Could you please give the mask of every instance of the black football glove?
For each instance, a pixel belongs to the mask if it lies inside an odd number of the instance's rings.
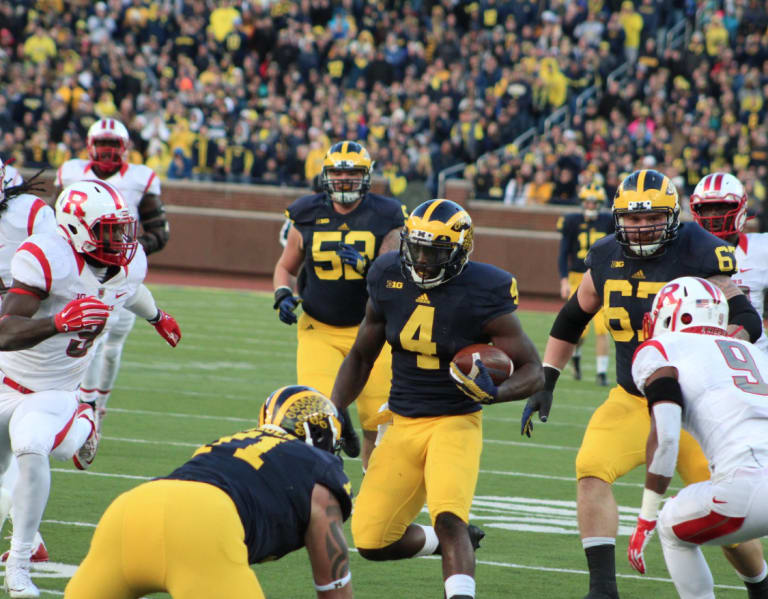
[[[290,287],[282,286],[275,290],[273,308],[279,310],[279,319],[286,324],[290,325],[297,322],[297,318],[295,311],[302,299],[294,296]]]
[[[538,411],[540,422],[547,422],[553,399],[553,393],[556,382],[561,372],[553,367],[546,365],[544,367],[545,384],[543,389],[533,394],[527,401],[522,414],[521,423],[521,434],[530,437],[533,430],[533,414]]]
[[[344,409],[339,410],[339,414],[342,421],[341,442],[341,448],[348,457],[355,458],[359,456],[361,451],[361,444],[360,439],[355,429],[348,411],[345,407]]]

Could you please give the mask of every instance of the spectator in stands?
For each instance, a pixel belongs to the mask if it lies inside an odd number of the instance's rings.
[[[526,205],[530,205],[545,204],[549,202],[553,194],[554,184],[551,182],[549,173],[544,168],[537,168],[534,173],[533,179],[530,183],[526,184],[524,193]]]

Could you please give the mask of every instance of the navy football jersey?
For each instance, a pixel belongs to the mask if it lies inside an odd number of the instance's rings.
[[[350,266],[343,264],[336,252],[341,243],[350,244],[371,261],[378,255],[384,237],[392,230],[403,226],[405,217],[404,206],[397,200],[369,193],[351,213],[343,215],[336,212],[324,193],[302,197],[288,207],[286,214],[302,237],[305,256],[302,272],[299,278],[298,291],[303,300],[302,307],[307,314],[323,323],[335,326],[354,326],[359,324],[364,317],[367,294],[365,279]]]
[[[491,265],[470,261],[459,275],[432,289],[421,289],[402,274],[399,252],[392,251],[379,257],[368,273],[368,290],[373,308],[386,322],[386,339],[392,347],[392,382],[388,407],[395,413],[409,417],[422,417],[469,413],[479,410],[480,406],[458,389],[449,373],[449,363],[458,350],[471,344],[490,342],[489,337],[483,333],[484,324],[499,316],[517,309],[517,283],[512,275]]]
[[[312,491],[315,484],[320,484],[328,488],[338,500],[345,521],[351,513],[351,485],[343,470],[341,458],[311,446],[286,433],[255,428],[222,438],[199,448],[189,461],[164,478],[204,482],[220,488],[231,497],[237,509],[245,530],[245,543],[248,549],[249,563],[273,560],[304,546],[304,537],[310,520]]]
[[[558,219],[557,229],[562,235],[559,248],[558,267],[561,278],[566,278],[569,272],[575,272],[584,273],[587,268],[584,261],[590,248],[601,238],[614,233],[614,220],[612,214],[601,211],[594,220],[586,220],[583,213],[575,213],[562,216]]]
[[[636,348],[643,340],[642,323],[645,313],[650,311],[655,294],[669,281],[680,276],[694,276],[706,278],[719,274],[730,276],[736,271],[735,248],[694,223],[682,223],[677,238],[665,246],[665,250],[661,255],[650,258],[628,258],[622,246],[611,236],[600,240],[589,252],[586,263],[590,270],[597,293],[602,297],[607,325],[616,345],[616,381],[629,393],[641,395],[634,383],[631,373],[631,361]]]

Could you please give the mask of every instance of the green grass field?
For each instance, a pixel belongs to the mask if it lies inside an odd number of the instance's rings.
[[[269,392],[293,381],[295,374],[295,329],[284,326],[275,316],[270,295],[237,291],[160,286],[152,287],[159,304],[179,320],[184,340],[173,350],[146,324],[138,321],[124,351],[122,367],[104,425],[104,437],[92,468],[83,474],[70,463],[52,462],[52,493],[41,529],[53,562],[33,575],[45,595],[61,595],[67,580],[85,554],[96,523],[107,505],[120,493],[152,477],[167,473],[187,459],[196,446],[254,424],[260,404]],[[523,439],[518,432],[522,403],[502,404],[484,409],[485,444],[478,487],[472,511],[472,522],[484,528],[488,534],[476,557],[478,598],[573,598],[585,595],[588,581],[576,520],[573,461],[591,411],[604,399],[606,389],[596,386],[591,339],[585,348],[583,381],[575,382],[568,371],[560,379],[549,424],[537,424],[533,439]],[[426,558],[386,563],[366,562],[353,551],[351,561],[355,596],[363,599],[443,597],[439,559]],[[639,505],[644,474],[639,468],[614,486],[622,518],[617,547],[617,567],[622,598],[676,597],[665,568],[657,538],[646,552],[649,575],[637,576],[626,561],[626,547]],[[254,567],[269,599],[315,598],[307,554],[302,549],[277,562]],[[745,589],[717,548],[705,550],[715,577],[717,597],[746,597]],[[521,311],[523,324],[542,352],[553,314]],[[361,483],[360,460],[345,460],[345,468],[356,490]]]

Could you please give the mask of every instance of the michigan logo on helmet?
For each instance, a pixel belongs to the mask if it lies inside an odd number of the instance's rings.
[[[122,167],[124,156],[130,140],[128,130],[120,121],[113,119],[100,119],[91,125],[88,131],[86,141],[89,158],[100,170],[110,174]]]
[[[636,171],[625,177],[617,189],[612,208],[615,224],[617,241],[635,256],[650,256],[667,243],[676,238],[679,225],[680,206],[677,191],[670,178],[655,170],[644,169]]]
[[[597,181],[593,181],[588,184],[581,187],[578,197],[582,205],[585,217],[589,219],[594,219],[607,200],[605,189]]]
[[[259,418],[259,426],[275,426],[317,448],[333,453],[338,453],[341,445],[341,432],[342,428],[337,409],[331,401],[317,390],[305,386],[296,385],[283,387],[271,393],[260,409]]]
[[[646,340],[667,332],[684,332],[719,335],[726,335],[729,312],[728,304],[722,291],[715,285],[705,279],[688,276],[675,279],[666,284],[655,296],[651,311],[645,314],[643,322],[643,329]]]
[[[137,222],[128,209],[124,200],[119,191],[109,184],[100,180],[84,180],[69,185],[62,190],[55,203],[55,212],[59,233],[68,240],[76,252],[85,254],[103,264],[125,266],[131,261],[138,247],[137,235]]]
[[[321,187],[331,200],[340,204],[351,204],[363,198],[370,188],[372,161],[366,149],[359,143],[347,140],[333,144],[324,157],[321,175]]]
[[[407,220],[401,234],[400,260],[404,276],[414,282],[417,286],[427,289],[434,287],[458,275],[466,264],[473,249],[473,227],[470,215],[459,205],[451,201],[443,199],[433,199],[425,202],[416,207]]]
[[[733,175],[726,173],[713,173],[702,178],[696,186],[690,199],[690,206],[695,221],[711,233],[723,239],[738,235],[743,229],[747,219],[747,195],[743,184]]]

